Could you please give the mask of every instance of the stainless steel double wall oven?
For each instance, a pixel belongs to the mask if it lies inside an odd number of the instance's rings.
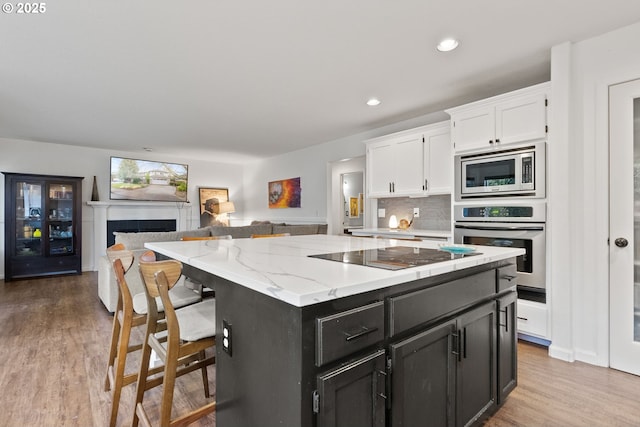
[[[518,298],[541,302],[546,302],[546,170],[546,157],[545,142],[507,150],[455,156],[454,242],[458,243],[484,245],[516,247],[525,249],[526,253],[517,258],[518,284]]]

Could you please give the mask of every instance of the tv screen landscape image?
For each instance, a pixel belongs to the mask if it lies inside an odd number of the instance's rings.
[[[116,157],[111,157],[110,182],[110,199],[115,200],[160,201],[170,201],[187,202],[188,166],[181,164],[165,162],[150,161]]]

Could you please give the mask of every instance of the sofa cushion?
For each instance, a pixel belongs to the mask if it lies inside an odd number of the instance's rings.
[[[294,235],[301,235],[318,234],[318,224],[295,224],[293,225],[273,225],[273,233],[288,233],[293,236]]]
[[[272,234],[273,225],[269,224],[263,224],[259,225],[237,226],[212,226],[208,227],[210,232],[212,236],[231,235],[233,239],[242,238],[249,238],[253,234]]]
[[[208,229],[201,229],[182,231],[158,232],[114,232],[115,238],[115,243],[123,243],[128,250],[133,250],[144,249],[144,244],[148,242],[174,241],[179,240],[184,236],[197,237],[205,237],[210,235]]]

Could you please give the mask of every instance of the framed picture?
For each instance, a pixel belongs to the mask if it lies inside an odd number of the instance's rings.
[[[352,218],[358,218],[360,214],[359,205],[359,198],[355,197],[350,197],[349,200],[349,217]]]
[[[301,192],[300,177],[277,181],[272,181],[268,183],[268,193],[269,207],[270,209],[277,208],[301,208]]]
[[[220,203],[229,201],[228,190],[227,188],[217,188],[199,187],[200,224],[200,228],[212,225],[229,225],[229,219],[227,214],[215,214],[213,209],[215,205],[219,205]]]

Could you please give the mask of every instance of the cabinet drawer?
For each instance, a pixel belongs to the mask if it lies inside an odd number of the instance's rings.
[[[476,302],[495,294],[496,286],[496,270],[490,270],[481,273],[414,292],[390,298],[390,337],[424,323],[466,307]]]
[[[380,301],[368,305],[317,319],[316,324],[316,366],[321,366],[374,344],[384,339],[384,302]]]
[[[518,300],[517,305],[517,318],[518,332],[543,338],[547,338],[547,308],[545,304],[524,300]]]
[[[512,287],[516,286],[517,278],[517,269],[515,264],[510,264],[510,265],[503,267],[497,269],[497,276],[496,281],[497,285],[496,292],[501,292]]]
[[[52,257],[34,256],[16,260],[12,266],[12,276],[17,278],[22,277],[34,277],[55,274],[81,273],[80,257],[76,255],[69,255],[71,256]]]

